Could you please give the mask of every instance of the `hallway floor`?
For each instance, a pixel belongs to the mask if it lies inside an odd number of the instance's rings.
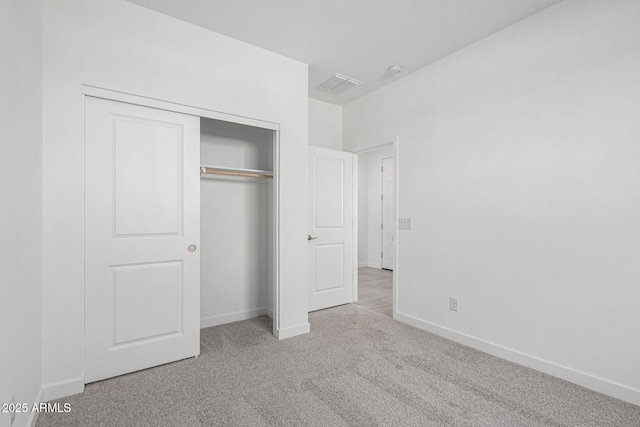
[[[386,315],[392,318],[393,294],[393,271],[366,267],[358,269],[359,278],[358,291],[358,305]]]

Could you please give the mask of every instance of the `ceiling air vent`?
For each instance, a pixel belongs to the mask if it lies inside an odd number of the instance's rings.
[[[352,87],[360,84],[361,82],[351,78],[336,73],[335,75],[316,87],[336,94],[340,94]]]

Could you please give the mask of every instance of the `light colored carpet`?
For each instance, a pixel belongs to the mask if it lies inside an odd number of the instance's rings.
[[[271,320],[265,317],[201,330],[202,352],[200,358],[181,361],[88,385],[85,393],[58,400],[71,403],[72,410],[69,414],[41,413],[37,427],[65,426],[454,426],[640,426],[640,408],[466,347],[392,320],[386,316],[356,305],[346,305],[309,314],[313,332],[279,342],[271,335]]]

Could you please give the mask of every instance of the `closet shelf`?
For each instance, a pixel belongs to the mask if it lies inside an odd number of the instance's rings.
[[[263,170],[249,169],[235,168],[212,166],[201,166],[200,171],[201,177],[216,175],[234,176],[241,177],[260,178],[267,179],[273,179],[273,171]]]

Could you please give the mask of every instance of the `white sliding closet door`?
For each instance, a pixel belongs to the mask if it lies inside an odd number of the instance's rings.
[[[193,356],[199,355],[200,270],[199,247],[200,210],[199,203],[199,117],[91,97],[87,97],[85,105],[85,383],[91,382]]]
[[[314,147],[309,147],[309,216],[310,231],[309,240],[309,311],[317,310],[353,302],[354,275],[353,238],[353,153]]]

